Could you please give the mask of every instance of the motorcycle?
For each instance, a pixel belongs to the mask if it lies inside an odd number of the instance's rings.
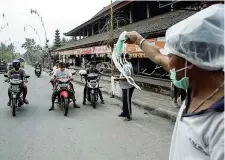
[[[59,93],[59,100],[58,98],[60,108],[64,111],[64,116],[67,116],[69,107],[69,104],[71,101],[69,94],[70,91],[71,93],[72,89],[70,85],[69,86],[70,80],[71,79],[65,78],[59,78],[55,81],[57,81],[57,85],[56,89]]]
[[[41,75],[41,68],[35,68],[35,75],[38,77],[42,76]]]
[[[9,80],[6,81],[10,84],[9,90],[10,88],[11,95],[11,99],[10,97],[11,104],[10,102],[11,106],[10,106],[12,109],[12,116],[15,117],[16,115],[16,109],[22,106],[24,103],[22,99],[23,96],[21,88],[21,84],[28,81],[25,80],[31,76],[27,75],[24,78],[24,80],[21,80],[21,78],[19,74],[13,74]],[[8,75],[4,75],[4,77],[9,78]]]
[[[87,94],[86,92],[87,97],[86,98],[88,97],[88,94],[90,94],[90,101],[94,109],[96,108],[96,105],[99,98],[99,87],[100,89],[99,84],[100,76],[98,74],[90,73],[92,74],[88,74],[86,77],[87,89]]]

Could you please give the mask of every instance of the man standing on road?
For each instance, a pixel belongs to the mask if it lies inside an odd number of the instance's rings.
[[[115,80],[119,80],[120,87],[122,88],[122,96],[123,102],[122,113],[118,116],[121,117],[126,117],[125,121],[126,120],[128,121],[132,120],[132,113],[131,100],[134,90],[135,89],[133,85],[129,84],[129,83],[125,77],[121,74],[120,77],[115,78]],[[127,76],[133,77],[134,74],[132,65],[130,61],[129,55],[127,54],[125,54],[125,58],[129,62],[124,65],[123,66]],[[122,54],[121,58],[124,59],[124,54]]]
[[[130,42],[136,43],[153,62],[162,66],[166,71],[170,72],[170,77],[174,85],[179,88],[188,90],[186,101],[182,106],[178,114],[172,138],[169,160],[195,160],[199,159],[210,160],[220,160],[224,159],[224,74],[223,70],[224,66],[224,4],[217,4],[207,8],[180,22],[169,28],[166,32],[166,42],[164,50],[160,50],[149,43],[142,36],[136,32],[128,32],[126,36],[128,37]]]

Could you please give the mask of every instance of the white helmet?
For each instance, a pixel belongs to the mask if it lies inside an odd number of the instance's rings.
[[[80,70],[79,73],[81,75],[86,75],[87,74],[86,70]]]

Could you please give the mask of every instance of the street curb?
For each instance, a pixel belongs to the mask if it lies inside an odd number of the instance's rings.
[[[150,113],[151,114],[164,118],[172,122],[173,123],[175,123],[177,116],[178,115],[170,111],[160,108],[152,106],[149,104],[142,102],[138,100],[132,100],[132,104],[149,111]],[[102,89],[102,92],[108,95],[112,95],[109,92],[109,91]],[[79,81],[74,80],[74,82],[80,85],[84,85],[85,84]],[[122,98],[117,96],[113,96],[117,99],[122,100]]]

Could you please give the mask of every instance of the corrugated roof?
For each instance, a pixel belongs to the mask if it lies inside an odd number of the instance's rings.
[[[118,38],[121,33],[122,32],[126,30],[126,31],[130,31],[134,30],[140,33],[140,34],[151,33],[152,33],[168,29],[170,27],[175,24],[192,15],[198,11],[176,10],[178,11],[173,11],[160,15],[144,20],[134,23],[124,26],[118,29],[115,29],[113,35],[114,38]],[[112,37],[110,37],[110,32],[106,32],[104,33],[92,36],[79,40],[68,43],[65,45],[59,48],[58,51],[63,50],[76,48],[89,44],[97,42],[103,42],[108,39]]]

